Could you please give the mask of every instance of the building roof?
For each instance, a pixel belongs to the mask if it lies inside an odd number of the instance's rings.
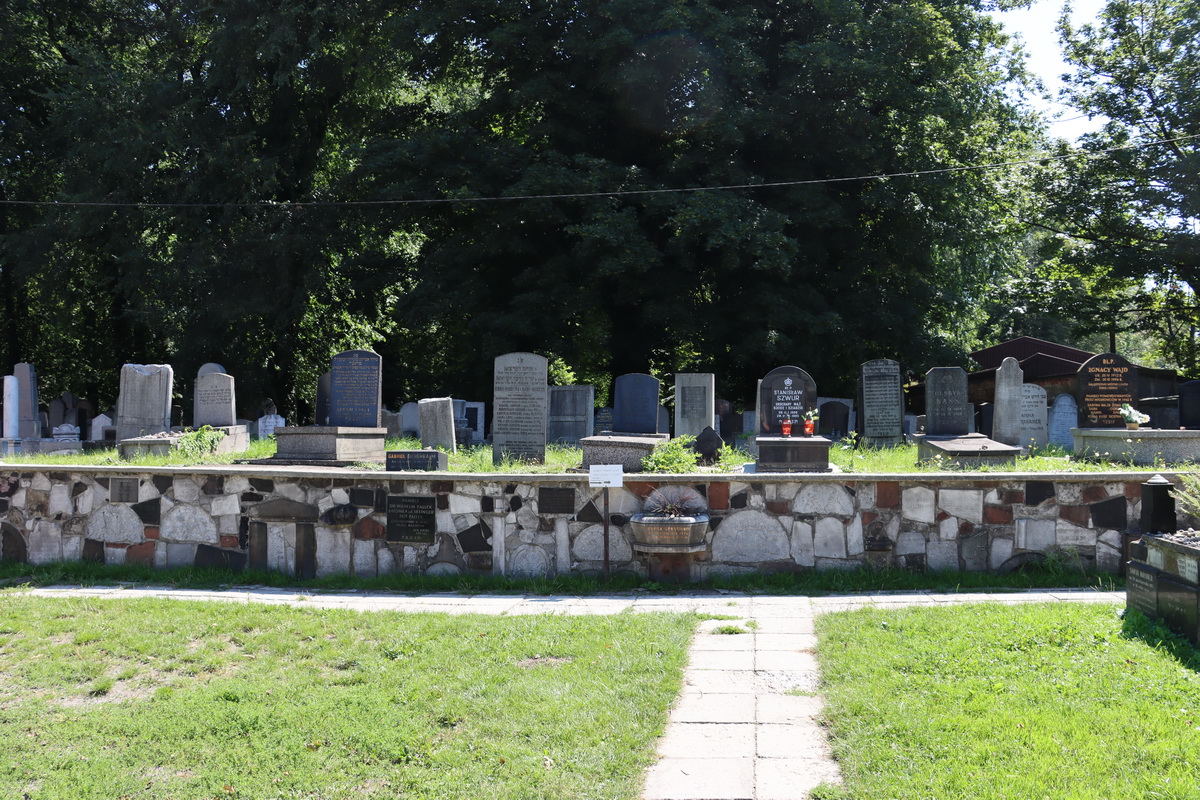
[[[1005,358],[1012,357],[1021,362],[1035,355],[1049,356],[1077,365],[1081,365],[1096,354],[1071,347],[1027,336],[1022,336],[975,352],[970,354],[983,370],[998,368]]]

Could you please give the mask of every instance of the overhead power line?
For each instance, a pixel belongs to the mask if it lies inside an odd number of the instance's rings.
[[[1016,160],[924,170],[817,179],[670,188],[551,193],[520,195],[361,200],[217,202],[40,201],[0,199],[0,204],[27,206],[66,207],[139,208],[290,208],[393,206],[498,202],[638,196],[821,185],[901,178],[920,178],[962,172],[987,170],[1080,158],[1091,161],[1113,152],[1141,149],[1157,145],[1178,143],[1200,138],[1200,134],[1190,135],[1109,148],[1087,153],[1076,152],[1060,155],[1046,153]]]

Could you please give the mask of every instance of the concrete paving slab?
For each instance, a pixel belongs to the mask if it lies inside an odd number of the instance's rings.
[[[810,634],[814,632],[812,616],[798,616],[796,617],[776,617],[756,619],[757,626],[756,633],[763,634],[770,634],[775,633],[780,634],[803,633]]]
[[[712,759],[708,758],[673,758],[661,760],[650,769],[642,795],[645,800],[755,800],[754,760],[747,758]]]
[[[790,724],[815,720],[823,711],[824,705],[823,699],[817,695],[761,695],[757,696],[756,721],[760,724]]]
[[[755,778],[756,800],[807,800],[811,791],[822,783],[839,784],[842,779],[835,763],[820,761],[809,761],[801,759],[755,759]]]
[[[691,647],[692,651],[740,651],[749,649],[754,647],[754,635],[748,632],[744,634],[726,635],[710,633],[698,632],[693,641]]]
[[[688,668],[694,670],[753,670],[755,666],[755,653],[750,642],[750,647],[737,650],[694,650],[690,653]]]
[[[789,634],[758,633],[755,638],[754,646],[757,651],[786,651],[790,652],[803,651],[811,651],[816,645],[816,636],[812,634],[803,634],[799,633]]]
[[[755,721],[756,707],[755,696],[749,693],[735,694],[722,694],[711,693],[702,695],[682,695],[670,713],[670,724],[685,723],[751,723]]]
[[[813,760],[831,759],[831,754],[826,743],[823,729],[813,720],[803,720],[798,722],[779,724],[764,724],[760,722],[756,727],[756,753],[758,758],[779,758]]]
[[[658,741],[657,753],[664,758],[754,758],[756,751],[756,725],[749,723],[680,723],[670,725],[664,736]]]
[[[730,694],[735,693],[754,693],[756,684],[756,674],[752,669],[740,670],[716,670],[694,669],[685,670],[684,681],[685,686],[702,693]]]

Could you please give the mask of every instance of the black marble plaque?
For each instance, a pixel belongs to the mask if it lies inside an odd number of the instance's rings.
[[[1126,425],[1118,410],[1124,404],[1135,405],[1136,369],[1124,358],[1111,352],[1092,357],[1079,368],[1077,378],[1079,395],[1078,400],[1079,423],[1081,427],[1096,428],[1120,428]]]
[[[113,478],[110,482],[110,498],[111,502],[120,503],[136,503],[138,500],[138,494],[139,480],[136,478]]]
[[[649,374],[627,374],[617,377],[614,388],[613,432],[644,433],[656,433],[659,429],[659,405],[660,381]]]
[[[436,499],[432,497],[403,496],[389,495],[387,499],[387,516],[386,541],[393,542],[433,543],[436,531]]]
[[[970,416],[973,412],[968,402],[967,377],[966,371],[958,367],[933,367],[926,373],[926,414],[925,433],[929,436],[964,436],[970,431]]]
[[[1127,607],[1138,611],[1153,619],[1158,617],[1158,571],[1144,565],[1131,562],[1127,566]]]
[[[415,450],[411,451],[386,451],[386,471],[445,471],[448,467],[448,456],[445,452],[430,450]]]
[[[1158,575],[1158,608],[1159,614],[1173,632],[1182,635],[1194,644],[1197,640],[1198,598],[1200,591],[1195,587],[1173,579],[1165,575]]]
[[[768,437],[760,436],[757,440],[759,451],[755,472],[766,473],[816,472],[829,472],[828,454],[832,441],[822,436],[797,437]]]
[[[373,507],[375,500],[375,490],[366,488],[351,488],[348,493],[350,505],[361,507]]]
[[[815,383],[806,371],[794,366],[783,366],[772,370],[762,379],[759,392],[757,434],[764,436],[781,436],[783,432],[782,420],[790,420],[792,433],[799,435],[806,412],[816,409],[817,393]]]
[[[334,356],[331,362],[331,376],[329,400],[329,425],[337,426],[377,428],[381,426],[381,389],[382,357],[372,351],[354,350],[340,353]]]
[[[538,512],[542,514],[573,514],[575,510],[575,490],[570,488],[540,488],[538,495]]]

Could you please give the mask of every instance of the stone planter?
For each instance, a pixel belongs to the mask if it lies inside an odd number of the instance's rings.
[[[706,535],[709,524],[708,514],[701,514],[694,516],[667,516],[639,513],[631,516],[629,523],[633,533],[633,549],[644,552],[667,552],[686,553],[703,551],[706,547]]]

